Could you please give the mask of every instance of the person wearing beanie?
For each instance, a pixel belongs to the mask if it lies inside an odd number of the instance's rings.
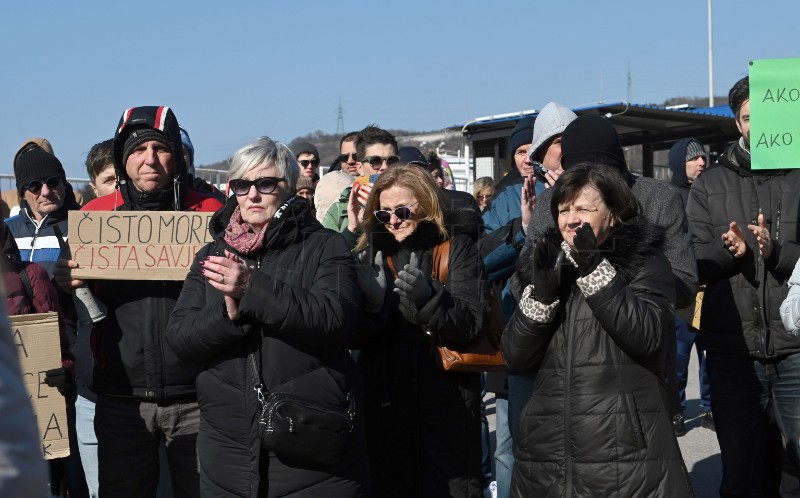
[[[41,138],[32,138],[23,142],[14,158],[14,170],[20,211],[5,221],[13,238],[7,238],[16,242],[21,260],[37,263],[46,270],[49,278],[53,277],[57,260],[61,257],[61,242],[56,234],[57,226],[66,240],[68,233],[68,211],[79,209],[71,186],[67,183],[64,169],[61,163],[52,152],[52,148],[48,140]],[[74,384],[66,399],[68,413],[68,432],[71,446],[75,451],[70,456],[50,462],[51,474],[55,476],[63,472],[64,485],[76,496],[86,496],[87,491],[80,458],[77,453],[74,411]],[[56,488],[61,485],[61,478],[54,478],[51,482]],[[68,334],[74,335],[68,327]],[[55,471],[56,467],[64,470]]]
[[[178,359],[166,338],[167,322],[183,286],[183,281],[93,280],[91,287],[94,296],[106,305],[106,318],[94,324],[91,333],[81,335],[92,338],[95,357],[101,360],[94,365],[92,388],[97,395],[94,423],[97,439],[99,496],[132,497],[154,497],[159,479],[159,442],[165,438],[169,472],[175,496],[199,496],[196,442],[200,416],[196,396],[195,381],[200,366]],[[87,211],[179,211],[214,212],[224,206],[214,196],[193,189],[184,158],[180,131],[175,113],[167,106],[132,107],[124,111],[117,126],[113,146],[114,163],[120,186],[114,193],[94,199],[81,209]],[[70,293],[86,282],[71,278],[70,271],[78,265],[73,260],[60,260],[57,265],[55,280],[62,290]]]
[[[565,128],[577,116],[562,104],[551,102],[544,106],[538,115],[520,120],[509,139],[519,176],[501,192],[496,192],[483,214],[486,232],[479,245],[490,281],[503,289],[502,297],[506,321],[516,307],[516,302],[510,292],[509,279],[524,242],[533,202],[561,173],[561,154],[560,137]],[[534,375],[525,373],[492,372],[487,374],[486,391],[495,393],[497,410],[495,465],[497,478],[497,496],[505,498],[510,495],[510,483],[514,460],[512,439],[515,425],[533,388]],[[504,183],[516,171],[512,171],[499,184]]]
[[[66,174],[60,161],[51,153],[33,141],[23,145],[15,157],[14,168],[17,192],[20,198],[20,213],[6,220],[11,232],[16,240],[23,260],[35,262],[43,266],[51,277],[61,253],[58,239],[52,226],[58,226],[64,236],[68,234],[67,214],[69,210],[79,209],[71,187],[66,180]],[[50,142],[45,141],[48,147]]]
[[[541,109],[534,126],[532,142],[529,152],[529,157],[534,166],[534,170],[537,180],[542,182],[551,187],[563,170],[561,163],[561,137],[567,125],[577,118],[576,114],[568,108],[555,102],[550,102]]]
[[[301,175],[312,179],[316,185],[319,180],[318,169],[320,161],[318,149],[313,144],[306,142],[301,142],[292,147],[292,149],[296,158],[301,167]]]
[[[674,411],[679,411],[673,417],[673,426],[676,436],[681,437],[686,434],[685,419],[686,402],[685,389],[688,377],[688,369],[692,348],[697,338],[698,330],[692,326],[695,309],[694,303],[689,307],[676,310],[675,332],[677,344],[676,359],[676,376],[674,380],[677,388],[677,393],[670,393],[671,396],[678,396],[672,399]],[[669,151],[668,159],[672,175],[670,183],[680,194],[683,202],[681,206],[685,211],[691,185],[704,170],[706,163],[706,154],[703,144],[695,138],[684,138],[676,142]],[[701,426],[713,430],[714,425],[710,402],[710,390],[705,367],[705,356],[702,350],[697,347],[701,401]]]
[[[694,181],[689,193],[687,212],[701,282],[705,287],[698,340],[706,355],[706,367],[713,394],[711,401],[717,437],[722,457],[722,480],[719,490],[720,496],[778,496],[779,489],[768,489],[775,468],[774,457],[781,454],[780,438],[773,438],[769,420],[772,409],[786,445],[784,458],[795,475],[800,471],[800,347],[800,336],[790,319],[793,300],[786,301],[800,282],[800,270],[796,265],[800,257],[800,201],[800,169],[752,169],[750,151],[750,98],[749,77],[744,77],[734,84],[729,93],[729,101],[741,137],[723,151],[714,167],[708,169]]]

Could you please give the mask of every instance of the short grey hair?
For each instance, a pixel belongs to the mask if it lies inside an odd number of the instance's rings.
[[[237,150],[230,159],[229,180],[240,179],[251,170],[263,164],[277,166],[279,176],[286,179],[286,184],[292,192],[296,191],[296,186],[300,172],[299,165],[291,150],[283,143],[274,141],[267,136],[263,136]]]

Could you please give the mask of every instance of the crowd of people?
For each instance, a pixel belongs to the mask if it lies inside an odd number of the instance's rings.
[[[693,346],[699,355],[702,428],[716,431],[722,458],[721,497],[779,496],[798,473],[800,429],[797,383],[800,374],[799,172],[792,170],[754,170],[750,168],[749,83],[746,77],[732,87],[729,100],[741,136],[711,164],[705,145],[691,136],[677,141],[669,151],[670,182],[632,174],[611,120],[548,102],[537,116],[520,119],[508,139],[511,169],[502,179],[476,178],[472,194],[455,190],[447,162],[413,147],[400,147],[393,134],[375,125],[342,136],[339,156],[323,175],[317,148],[309,142],[289,147],[266,136],[250,142],[231,155],[226,194],[194,175],[194,145],[169,106],[125,109],[111,138],[93,145],[85,161],[95,199],[78,199],[48,139],[26,139],[13,159],[19,208],[0,227],[8,314],[59,313],[62,362],[46,372],[45,381],[64,395],[68,415],[70,456],[50,461],[47,476],[27,413],[0,414],[2,432],[24,438],[20,444],[0,443],[4,458],[0,489],[12,496],[44,496],[47,481],[53,496],[87,497],[306,496],[354,497],[693,496],[693,487],[676,438],[686,435],[686,385]],[[210,242],[195,255],[185,280],[77,279],[67,245],[69,211],[185,211],[210,214]],[[507,323],[498,347],[505,357],[505,369],[489,372],[445,370],[433,357],[442,342],[466,348],[486,335],[495,313]],[[491,446],[483,397],[495,393],[496,443]],[[0,368],[9,401],[20,373]]]

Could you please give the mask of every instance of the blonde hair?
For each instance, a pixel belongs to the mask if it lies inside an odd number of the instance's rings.
[[[370,235],[378,227],[383,225],[373,216],[374,211],[380,209],[380,196],[382,192],[394,186],[404,187],[410,190],[417,202],[417,212],[423,216],[416,221],[421,222],[427,221],[435,225],[439,234],[446,240],[449,236],[445,224],[443,206],[447,205],[441,190],[427,171],[415,165],[404,165],[392,167],[383,172],[373,186],[364,208],[364,218],[362,222],[362,233],[354,251],[361,251],[369,245]]]
[[[493,194],[495,190],[495,183],[492,177],[485,176],[480,178],[476,179],[473,185],[473,196],[477,199],[478,195],[486,188],[491,188]]]

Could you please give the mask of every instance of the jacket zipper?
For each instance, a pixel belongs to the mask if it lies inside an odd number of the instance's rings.
[[[566,490],[565,496],[572,496],[572,471],[570,435],[571,393],[571,371],[573,340],[572,333],[575,329],[575,289],[573,289],[570,299],[571,308],[569,329],[565,335],[567,342],[567,347],[565,367],[565,390],[564,413],[564,433]]]

